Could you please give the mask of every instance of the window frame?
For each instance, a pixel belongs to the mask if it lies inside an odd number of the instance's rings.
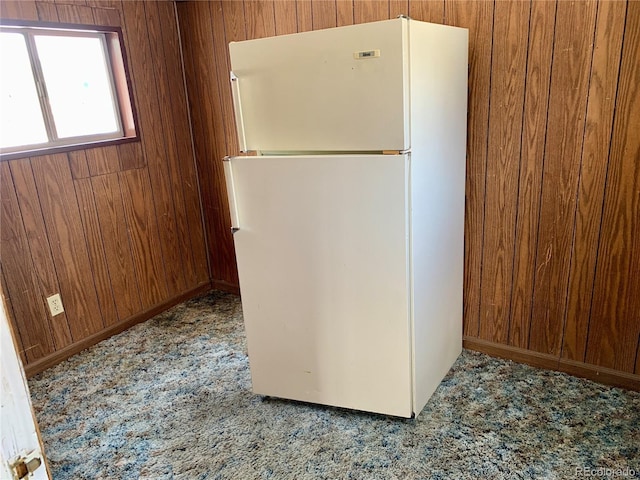
[[[0,161],[36,156],[67,152],[71,151],[140,141],[138,119],[133,98],[131,79],[125,52],[123,35],[121,27],[96,25],[76,24],[0,19],[0,28],[4,31],[24,34],[28,44],[29,55],[40,104],[45,121],[48,137],[52,138],[51,125],[55,139],[45,144],[27,145],[5,148],[0,150]],[[31,50],[35,48],[35,42],[33,36],[38,34],[38,30],[47,35],[74,36],[100,38],[105,54],[105,62],[113,97],[114,110],[119,129],[117,133],[94,134],[58,139],[50,106],[45,92],[41,92],[40,88],[47,88],[39,85],[38,77],[42,78],[42,70],[37,60],[33,56]]]

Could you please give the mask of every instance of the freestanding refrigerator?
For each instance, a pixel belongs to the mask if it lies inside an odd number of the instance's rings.
[[[420,22],[403,17],[392,20],[230,43],[231,75],[237,133],[243,155],[225,158],[225,172],[237,260],[253,390],[257,394],[405,417],[417,416],[459,355],[462,345],[463,230],[464,225],[468,30]]]

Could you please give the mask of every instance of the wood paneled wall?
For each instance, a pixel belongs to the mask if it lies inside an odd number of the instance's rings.
[[[202,176],[202,199],[205,207],[213,278],[238,285],[221,160],[225,155],[238,153],[229,83],[228,42],[392,18],[405,13],[415,19],[466,27],[470,30],[469,98],[466,209],[464,329],[466,346],[487,352],[638,388],[640,368],[640,87],[640,2],[583,0],[570,1],[380,0],[236,0],[177,3],[197,160]]]
[[[2,1],[0,8],[2,18],[117,26],[122,28],[138,119],[139,142],[0,162],[2,207],[0,255],[2,282],[28,374],[33,373],[188,296],[209,287],[210,283],[205,237],[187,104],[174,2],[90,1],[20,1]],[[45,297],[61,292],[65,313],[50,317]]]

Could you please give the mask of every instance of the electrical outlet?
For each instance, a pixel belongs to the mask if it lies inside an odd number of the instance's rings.
[[[64,312],[64,310],[60,294],[55,294],[47,298],[48,305],[52,316],[58,315]]]

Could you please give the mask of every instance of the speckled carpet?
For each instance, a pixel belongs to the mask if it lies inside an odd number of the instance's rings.
[[[214,292],[181,305],[106,341],[29,380],[30,386],[54,480],[75,479],[376,479],[554,479],[579,478],[588,474],[593,478],[640,478],[640,394],[601,385],[559,373],[544,371],[465,350],[416,421],[259,397],[252,394],[244,340],[240,302],[237,296]]]

